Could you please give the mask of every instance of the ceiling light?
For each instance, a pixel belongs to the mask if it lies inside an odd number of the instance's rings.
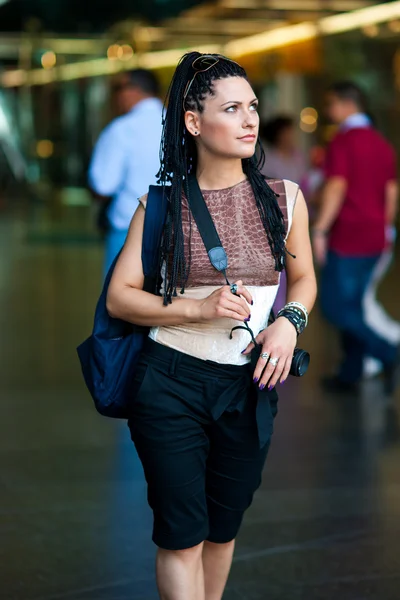
[[[238,57],[244,55],[264,51],[316,38],[320,34],[326,35],[339,33],[377,24],[389,20],[400,17],[400,0],[390,3],[371,6],[354,11],[323,18],[315,22],[304,22],[296,25],[288,26],[230,42],[225,46],[227,55]]]
[[[377,24],[400,17],[400,1],[397,1],[388,3],[376,5],[353,12],[335,15],[321,19],[319,22],[319,29],[322,34],[334,34],[361,28],[364,26]]]
[[[41,140],[37,142],[36,147],[36,152],[39,157],[45,159],[50,158],[54,153],[54,145],[52,141],[48,140]]]
[[[121,46],[121,54],[120,58],[125,61],[127,61],[131,59],[133,57],[134,53],[132,46],[129,45],[129,44],[125,44]]]
[[[234,9],[242,8],[247,9],[261,9],[292,11],[319,11],[323,10],[338,11],[345,11],[356,10],[364,7],[369,4],[363,0],[324,0],[323,6],[320,0],[302,0],[300,3],[299,0],[265,0],[261,4],[259,0],[222,0],[221,4],[223,8]]]
[[[25,84],[27,80],[27,71],[20,69],[15,70],[3,72],[1,76],[1,84],[5,87],[17,87],[21,86]]]
[[[174,49],[155,52],[151,52],[141,55],[138,61],[141,67],[144,68],[152,69],[175,66],[181,58],[184,53],[195,50],[201,53],[221,53],[221,47],[216,45],[208,45],[206,46],[200,46],[196,48]]]
[[[388,26],[389,30],[395,33],[399,33],[400,31],[400,20],[393,20],[388,23]]]
[[[284,46],[291,44],[309,40],[315,38],[317,34],[317,29],[316,25],[310,22],[306,22],[295,25],[283,27],[270,31],[259,34],[253,36],[230,42],[225,47],[225,51],[228,56],[241,56],[246,54],[250,54],[254,52],[259,52]]]
[[[300,120],[302,124],[307,126],[311,126],[315,125],[318,119],[318,113],[315,108],[311,107],[306,107],[301,111],[300,116]]]
[[[312,123],[306,123],[302,121],[300,123],[300,129],[305,133],[311,134],[312,133],[316,131],[317,127],[317,121],[315,121]]]
[[[53,68],[56,64],[57,60],[56,54],[52,51],[47,51],[42,55],[41,60],[42,67],[45,69],[49,69]]]
[[[377,25],[373,24],[372,25],[368,25],[363,27],[362,30],[365,36],[372,38],[379,36],[379,28]]]
[[[107,51],[107,56],[109,60],[117,60],[117,59],[122,57],[123,53],[121,46],[117,44],[112,44],[114,45],[110,45]]]
[[[386,21],[392,23],[400,21],[400,0],[393,2],[371,6],[355,11],[326,17],[314,22],[305,22],[290,26],[282,27],[255,35],[230,42],[225,46],[219,45],[205,46],[194,48],[201,52],[222,53],[232,57],[238,58],[242,55],[257,53],[317,38],[321,35],[327,35],[340,33],[382,23]],[[152,69],[167,67],[175,67],[182,54],[193,49],[186,47],[178,48],[156,52],[147,52],[140,54],[140,58],[134,54],[129,62],[123,63],[117,59],[125,54],[121,46],[115,44],[110,46],[107,53],[108,59],[97,59],[57,66],[51,70],[34,69],[27,72],[23,70],[4,71],[0,77],[0,83],[6,87],[14,87],[26,84],[33,85],[43,84],[56,78],[60,81],[64,80],[103,75],[116,72],[124,68],[132,68],[132,63]],[[392,30],[398,26],[391,25]]]

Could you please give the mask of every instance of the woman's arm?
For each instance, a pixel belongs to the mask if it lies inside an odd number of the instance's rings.
[[[308,212],[305,200],[301,191],[299,190],[293,217],[293,222],[286,244],[288,251],[296,257],[295,259],[287,255],[287,265],[286,269],[287,277],[287,302],[298,302],[304,305],[310,313],[315,303],[317,291],[316,279],[314,269],[311,242],[310,243]]]
[[[308,213],[303,193],[299,190],[290,233],[287,242],[287,248],[296,258],[287,257],[287,280],[288,284],[287,301],[301,302],[310,312],[314,304],[317,290],[308,225]],[[267,384],[271,390],[279,380],[283,383],[288,377],[297,340],[297,333],[294,326],[285,317],[280,317],[256,337],[257,342],[263,346],[262,352],[268,354],[271,358],[279,359],[276,368],[269,362],[266,367],[266,360],[260,358],[254,372],[254,378],[262,390]],[[255,346],[251,343],[243,354],[249,354]]]
[[[138,325],[151,326],[175,325],[193,322],[203,322],[217,318],[231,318],[242,322],[251,315],[249,308],[244,299],[232,295],[228,286],[221,288],[203,300],[197,300],[181,298],[174,298],[172,304],[165,306],[161,297],[143,291],[144,278],[141,259],[142,241],[145,211],[141,204],[137,210],[132,221],[124,248],[117,263],[109,286],[107,298],[107,309],[110,315]],[[242,286],[242,282],[238,282],[238,293],[246,298],[247,302],[251,304],[252,298],[248,291]]]

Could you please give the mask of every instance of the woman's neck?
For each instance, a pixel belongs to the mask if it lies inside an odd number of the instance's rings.
[[[244,180],[245,176],[243,172],[242,163],[241,159],[220,159],[212,157],[206,160],[202,160],[199,158],[197,169],[197,177],[200,188],[207,190],[214,190],[223,189],[234,186]]]

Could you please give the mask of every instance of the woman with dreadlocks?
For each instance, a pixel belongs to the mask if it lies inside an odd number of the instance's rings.
[[[110,315],[152,328],[136,372],[129,424],[133,440],[143,465],[148,487],[148,499],[154,515],[153,540],[158,547],[156,579],[162,600],[220,600],[228,578],[236,537],[244,514],[260,484],[277,408],[276,383],[283,383],[288,376],[298,333],[303,330],[317,294],[308,231],[308,217],[304,199],[296,184],[286,181],[266,181],[259,171],[258,102],[242,67],[224,56],[189,53],[180,60],[170,86],[161,150],[160,184],[169,185],[169,202],[160,255],[161,291],[159,296],[143,292],[141,245],[146,199],[142,198],[110,285],[107,304]],[[191,210],[189,180],[195,176],[230,262],[225,277],[212,266]],[[288,283],[288,303],[280,316],[267,327],[282,270],[286,268]],[[262,350],[255,358],[249,331]]]

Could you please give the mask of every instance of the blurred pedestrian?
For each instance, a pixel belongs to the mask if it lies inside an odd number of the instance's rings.
[[[295,125],[294,118],[284,115],[278,115],[265,123],[261,129],[261,137],[265,150],[265,161],[262,172],[265,177],[275,179],[285,179],[293,182],[299,184],[307,171],[305,159],[297,144]],[[284,271],[281,277],[279,288],[273,308],[275,314],[285,305],[287,292],[287,283]]]
[[[368,355],[378,359],[384,366],[385,390],[388,395],[394,391],[398,351],[397,345],[376,332],[366,320],[364,298],[376,267],[386,248],[386,229],[394,224],[397,207],[396,157],[393,149],[380,133],[375,130],[367,113],[366,99],[362,90],[353,82],[342,82],[332,86],[328,93],[328,113],[332,121],[340,127],[329,147],[326,162],[326,182],[319,211],[313,230],[313,243],[316,260],[323,267],[320,294],[321,304],[324,316],[341,331],[343,361],[336,375],[324,380],[324,386],[331,391],[354,391],[362,375],[364,357]]]
[[[101,134],[94,150],[89,170],[89,185],[93,192],[104,202],[108,202],[104,216],[103,225],[106,229],[105,240],[106,244],[104,270],[105,275],[112,262],[124,244],[131,220],[139,204],[138,200],[148,189],[149,184],[156,184],[156,176],[160,165],[159,154],[162,126],[162,102],[158,99],[159,89],[158,81],[152,72],[142,69],[136,69],[126,74],[124,79],[120,80],[114,89],[118,109],[121,115],[110,123]]]
[[[261,172],[267,177],[278,179],[288,179],[299,185],[307,170],[306,160],[298,145],[296,137],[296,131],[294,119],[290,116],[278,115],[264,124],[261,129],[261,135],[265,148],[265,164]]]
[[[366,321],[369,326],[380,335],[389,341],[394,344],[400,344],[400,322],[392,318],[387,312],[377,298],[377,292],[380,284],[386,275],[393,262],[394,254],[394,246],[396,238],[396,228],[393,226],[388,226],[386,233],[386,247],[379,260],[375,268],[366,292],[363,299],[363,304]],[[364,376],[367,378],[376,376],[382,372],[383,366],[380,361],[371,357],[367,356],[364,361]]]
[[[326,152],[325,147],[317,145],[310,148],[309,157],[309,167],[301,180],[300,185],[306,200],[309,212],[310,222],[313,223],[317,212],[317,208],[319,204],[325,176],[324,171]]]

